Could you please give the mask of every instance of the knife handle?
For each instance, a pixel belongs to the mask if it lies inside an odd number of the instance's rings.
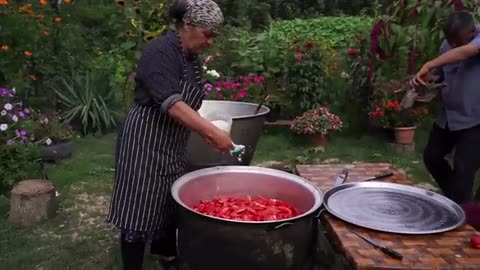
[[[384,253],[395,259],[400,260],[404,259],[403,258],[403,256],[399,253],[395,251],[392,249],[385,247],[379,247],[380,250]]]
[[[395,175],[391,172],[384,172],[382,173],[381,173],[377,175],[364,179],[363,179],[358,182],[364,182],[376,180],[385,178]]]

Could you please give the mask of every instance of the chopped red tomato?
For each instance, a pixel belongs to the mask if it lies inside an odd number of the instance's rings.
[[[199,205],[192,206],[194,210],[200,213],[212,216],[226,219],[246,221],[271,221],[291,218],[299,215],[299,211],[291,205],[285,202],[275,199],[260,197],[253,198],[249,196],[245,197],[217,197],[211,200],[201,200]]]

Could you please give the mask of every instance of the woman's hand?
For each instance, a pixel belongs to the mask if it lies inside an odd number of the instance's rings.
[[[210,142],[210,144],[218,150],[222,152],[227,153],[234,148],[232,140],[230,134],[220,129],[216,128],[215,129],[212,133],[212,135],[205,139]]]
[[[228,133],[216,127],[215,125],[201,117],[199,113],[195,111],[185,103],[183,101],[179,101],[172,105],[168,111],[169,115],[173,118],[179,121],[187,127],[193,130],[202,136],[205,141],[210,144],[217,149],[222,152],[228,152],[234,148],[232,140]]]

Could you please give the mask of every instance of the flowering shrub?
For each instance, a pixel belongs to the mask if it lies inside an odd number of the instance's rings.
[[[416,125],[427,116],[430,114],[427,108],[413,108],[401,110],[399,101],[393,100],[395,101],[387,101],[382,103],[369,113],[370,119],[375,122],[380,124],[383,128],[408,127],[414,126]]]
[[[210,99],[223,100],[242,101],[246,101],[259,102],[265,97],[263,81],[264,83],[264,76],[260,75],[260,76],[251,75],[249,76],[239,76],[238,79],[222,81],[218,81],[213,85],[210,83],[205,83],[204,88],[206,97]]]
[[[16,95],[15,89],[7,89],[0,86],[0,180],[0,194],[9,190],[14,183],[26,177],[35,176],[35,172],[38,172],[38,167],[34,161],[39,157],[39,153],[38,149],[33,142],[35,138],[31,132],[31,109],[25,106],[22,101]]]
[[[325,88],[328,64],[326,64],[323,51],[316,42],[310,41],[306,42],[300,41],[292,43],[289,50],[290,56],[286,64],[285,85],[283,90],[285,95],[286,100],[295,101],[290,103],[285,109],[290,111],[286,114],[294,115],[298,115],[298,111],[305,111],[319,107],[324,102],[328,102],[325,98],[328,94]]]
[[[72,1],[50,1],[43,0],[39,1],[0,1],[0,27],[2,30],[2,37],[0,41],[0,84],[3,83],[13,84],[22,89],[24,95],[34,95],[41,96],[47,99],[52,98],[44,91],[40,92],[46,82],[65,66],[65,59],[59,59],[65,57],[62,44],[72,32],[70,31],[62,31],[65,21],[64,14],[60,14],[56,8],[60,4],[67,7]],[[77,55],[76,52],[72,52],[72,56]],[[55,2],[52,6],[50,2]]]
[[[31,118],[31,110],[24,106],[23,102],[16,96],[15,89],[12,90],[0,87],[0,106],[1,104],[0,113],[0,145],[4,145],[11,146],[17,143],[25,144],[34,140],[33,134],[30,134],[29,130],[26,129]]]
[[[34,111],[32,114],[32,129],[35,136],[35,142],[47,146],[52,145],[70,140],[74,135],[72,127],[69,125],[65,125],[62,121],[62,117],[55,113],[50,118],[46,115]]]
[[[312,135],[321,134],[326,135],[333,132],[339,131],[343,127],[343,123],[341,119],[336,115],[332,113],[325,107],[320,107],[320,108],[307,111],[302,116],[296,117],[293,121],[291,125],[291,130],[298,134],[307,135]]]

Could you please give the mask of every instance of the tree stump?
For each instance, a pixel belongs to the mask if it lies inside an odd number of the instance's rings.
[[[24,180],[17,184],[11,191],[9,221],[14,224],[26,227],[32,226],[55,217],[58,206],[56,200],[56,191],[53,183],[47,180]]]

